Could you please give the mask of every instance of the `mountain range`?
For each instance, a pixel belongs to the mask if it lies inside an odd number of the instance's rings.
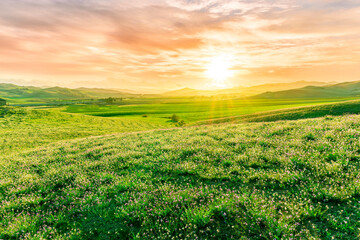
[[[188,96],[186,97],[195,96],[203,96],[226,95],[237,95],[242,97],[246,97],[255,95],[271,91],[279,91],[292,89],[299,88],[307,86],[322,86],[330,84],[325,82],[297,81],[298,82],[282,83],[276,83],[257,85],[249,87],[238,87],[226,89],[214,90],[200,90],[188,88],[185,88],[173,91],[166,92],[162,94],[164,96],[173,97]]]
[[[227,89],[215,90],[200,90],[187,88],[166,92],[162,94],[143,95],[131,90],[128,92],[111,89],[91,88],[80,88],[74,89],[58,87],[54,87],[44,88],[28,86],[20,86],[6,83],[0,84],[0,98],[4,98],[9,100],[28,99],[42,100],[71,99],[90,99],[114,97],[118,98],[135,97],[188,97],[211,96],[222,96],[245,97],[257,98],[276,99],[303,98],[324,98],[347,97],[353,97],[360,96],[360,81],[339,83],[335,84],[320,82],[297,81],[299,82],[265,84],[248,87],[239,87]]]
[[[286,90],[282,91],[268,92],[253,96],[255,98],[279,99],[300,98],[325,98],[348,97],[355,97],[360,96],[360,81],[353,82],[345,82],[331,85],[323,86],[308,86],[301,88]]]
[[[95,98],[118,97],[128,97],[135,96],[135,94],[108,89],[90,88],[81,88],[75,89],[56,87],[44,88],[28,86],[20,86],[12,84],[4,83],[0,84],[0,95],[2,98],[13,99],[82,99]]]

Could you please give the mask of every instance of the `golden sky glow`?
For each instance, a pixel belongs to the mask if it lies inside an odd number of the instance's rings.
[[[283,82],[303,80],[314,81],[343,81],[360,80],[360,1],[356,0],[345,1],[325,0],[278,0],[239,0],[101,0],[0,0],[0,82],[10,82],[19,84],[43,86],[92,87],[135,89],[145,92],[152,91],[161,91],[186,87],[205,89],[243,85],[253,85],[272,82]]]
[[[229,87],[227,82],[229,78],[233,76],[234,72],[234,71],[230,69],[232,65],[232,58],[233,57],[229,56],[218,55],[211,58],[206,68],[207,68],[206,72],[205,73],[207,78],[212,79],[212,84],[214,88],[224,88]]]

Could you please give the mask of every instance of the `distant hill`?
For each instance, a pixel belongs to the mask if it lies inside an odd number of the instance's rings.
[[[197,96],[209,96],[218,94],[218,92],[217,91],[205,90],[200,90],[188,88],[184,88],[182,89],[176,90],[163,93],[162,96],[176,97],[180,97]]]
[[[347,97],[360,96],[360,82],[350,82],[328,85],[328,83],[320,82],[298,81],[299,82],[265,84],[249,87],[239,87],[227,89],[215,90],[201,90],[185,88],[157,95],[155,94],[151,95],[147,94],[148,97],[181,97],[204,96],[221,96],[250,97],[275,99],[290,98],[318,98],[341,97]],[[91,88],[80,88],[74,89],[58,87],[52,87],[44,88],[28,86],[19,86],[14,84],[0,83],[0,97],[14,102],[18,102],[22,99],[33,102],[46,100],[87,99],[114,97],[118,98],[144,96],[141,94],[133,92],[127,92],[113,89]]]
[[[360,80],[355,82],[346,82],[332,85],[324,86],[309,86],[301,88],[282,91],[272,92],[267,92],[254,96],[254,98],[282,99],[297,98],[322,98],[345,97],[353,97],[360,96]]]
[[[327,85],[330,83],[322,82],[300,81],[295,82],[285,83],[278,83],[264,84],[248,87],[238,87],[226,89],[216,90],[199,90],[195,89],[187,88],[171,91],[161,94],[163,96],[181,97],[181,96],[185,97],[194,96],[203,96],[226,95],[240,95],[245,97],[259,94],[264,93],[270,91],[279,91],[286,90],[308,86],[322,86]]]
[[[125,90],[123,91],[111,89],[92,88],[79,88],[74,90],[79,90],[87,94],[95,95],[99,97],[127,97],[136,95],[140,95],[130,92],[125,92]]]
[[[306,86],[324,86],[330,84],[325,82],[305,81],[295,81],[297,82],[281,83],[274,83],[258,85],[249,87],[241,88],[236,88],[221,90],[225,94],[230,94],[239,92],[240,93],[244,96],[250,96],[270,91],[279,91],[292,89],[305,87]]]
[[[74,89],[57,87],[43,88],[27,86],[21,86],[10,84],[0,83],[0,97],[10,99],[80,99],[95,98],[118,97],[126,97],[135,96],[135,94],[106,89],[90,88],[82,88]]]

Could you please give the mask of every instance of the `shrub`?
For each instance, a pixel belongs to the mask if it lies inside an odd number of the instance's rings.
[[[171,117],[171,120],[174,122],[179,122],[180,119],[179,116],[178,116],[175,114],[174,113]]]

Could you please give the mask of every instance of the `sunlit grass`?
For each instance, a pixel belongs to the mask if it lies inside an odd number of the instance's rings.
[[[57,141],[92,136],[96,136],[113,133],[141,131],[152,129],[164,128],[173,126],[165,119],[152,119],[151,117],[139,119],[135,119],[130,117],[126,118],[102,118],[77,114],[62,113],[55,110],[34,110],[22,108],[13,108],[0,108],[0,156],[37,147]]]
[[[318,119],[279,122],[273,123],[227,124],[138,133],[130,133],[57,143],[34,151],[2,158],[0,166],[0,239],[47,239],[51,238],[62,239],[229,239],[353,239],[359,238],[360,218],[359,191],[360,117],[355,115],[336,117],[325,117]]]
[[[153,115],[147,116],[105,117],[87,116],[82,113],[61,113],[59,109],[37,110],[18,108],[0,108],[0,239],[227,239],[358,239],[360,230],[359,200],[360,122],[360,115],[336,116],[360,112],[359,101],[347,102],[264,112],[187,124],[232,123],[241,122],[276,121],[284,119],[323,118],[304,120],[256,123],[226,124],[179,128],[169,119],[171,111],[158,118]],[[213,101],[207,119],[221,114],[238,103],[231,101]],[[113,108],[118,106],[103,106],[101,111]],[[162,111],[161,103],[154,111]],[[150,130],[160,128],[172,128],[167,130]]]
[[[179,99],[178,101],[158,103],[147,102],[146,104],[120,105],[121,106],[111,105],[72,105],[63,109],[63,111],[71,113],[78,113],[95,116],[106,117],[116,117],[120,118],[133,117],[141,118],[145,114],[155,119],[163,119],[175,114],[179,115],[184,120],[188,123],[192,123],[197,121],[241,115],[280,109],[337,102],[348,100],[346,99],[324,99],[280,100],[254,99],[237,99],[223,100],[215,98],[211,100],[199,100]]]

